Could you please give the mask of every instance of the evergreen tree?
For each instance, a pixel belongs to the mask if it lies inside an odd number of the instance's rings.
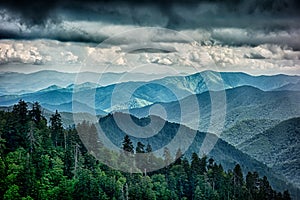
[[[207,169],[208,167],[208,169],[212,169],[214,165],[214,159],[213,158],[209,158],[208,163]]]
[[[28,107],[27,103],[25,101],[21,100],[17,104],[13,106],[13,109],[9,119],[8,117],[7,125],[8,131],[3,134],[3,138],[7,143],[7,148],[11,150],[16,150],[20,145],[24,148],[28,147],[27,146],[27,142],[26,141],[27,135],[29,128],[28,121],[29,123],[28,111],[27,107]]]
[[[166,147],[164,149],[164,155],[163,153],[164,159],[165,167],[167,167],[171,164],[173,160],[169,149]]]
[[[259,180],[259,176],[257,172],[252,172],[254,173],[248,172],[247,176],[246,177],[246,187],[248,190],[253,199],[258,199],[259,187],[260,182]]]
[[[183,155],[183,154],[180,148],[179,148],[176,153],[175,158],[175,163],[174,164],[176,165],[180,165],[182,161]]]
[[[283,198],[282,193],[280,192],[278,192],[275,199],[278,200],[282,200]]]
[[[122,147],[123,151],[120,153],[119,160],[119,164],[124,171],[129,171],[127,170],[133,171],[133,168],[135,168],[134,150],[133,144],[128,135],[125,135],[124,139],[122,143]]]
[[[266,176],[262,176],[264,177],[260,180],[259,191],[258,197],[261,199],[272,199],[273,197],[273,191]]]
[[[122,148],[126,154],[133,154],[134,152],[134,148],[132,142],[129,137],[128,135],[125,135],[122,145],[123,145]]]
[[[40,104],[38,102],[34,102],[32,108],[33,109],[29,111],[29,115],[32,121],[34,121],[37,126],[39,126],[39,125],[42,121],[46,121],[45,117],[42,116],[42,113]]]
[[[28,106],[26,102],[22,100],[20,100],[17,104],[13,106],[13,110],[12,112],[14,117],[21,127],[24,127],[28,121],[29,118],[28,113]]]
[[[137,145],[136,149],[136,153],[145,153],[144,147],[146,146],[142,143],[140,142],[138,142]]]
[[[141,171],[146,173],[146,160],[144,159],[145,155],[144,152],[145,154],[144,146],[146,145],[142,144],[144,143],[138,142],[136,148],[136,154],[135,159],[136,163],[136,167],[140,169]]]
[[[207,156],[205,155],[204,154],[200,160],[200,174],[202,175],[207,172]]]
[[[150,144],[148,143],[146,147],[146,152],[148,153],[152,152],[152,148]]]
[[[50,124],[51,132],[51,136],[53,143],[56,146],[54,147],[61,146],[62,146],[64,140],[63,129],[61,118],[61,116],[56,109],[55,115],[54,113],[50,118],[50,120],[51,126]]]
[[[244,184],[243,178],[243,174],[241,168],[239,164],[238,164],[234,167],[233,174],[233,181],[234,191],[234,195],[237,199],[241,199],[243,196],[243,192],[242,187]]]
[[[146,157],[147,161],[146,159],[146,171],[149,171],[155,168],[156,166],[156,162],[154,154],[153,154],[151,145],[148,142],[146,149],[147,156]]]
[[[181,165],[175,165],[171,167],[170,172],[170,185],[172,185],[174,191],[177,195],[179,199],[183,199],[185,197],[189,196],[188,191],[189,193],[189,185],[188,176],[184,169]]]
[[[196,153],[194,153],[196,152],[192,153],[191,169],[192,169],[194,174],[199,174],[203,173],[201,170],[201,164],[200,159]]]
[[[192,152],[191,169],[191,174],[190,178],[191,182],[191,191],[194,191],[197,184],[197,175],[203,174],[203,171],[201,169],[201,161],[197,154],[194,152],[193,154]]]
[[[283,200],[291,200],[291,198],[288,190],[285,190],[283,194]]]
[[[99,140],[98,133],[97,129],[95,124],[90,124],[92,125],[88,125],[86,132],[87,132],[87,142],[85,144],[88,148],[91,151],[96,152],[100,150],[98,149],[103,147],[103,146],[102,142]]]

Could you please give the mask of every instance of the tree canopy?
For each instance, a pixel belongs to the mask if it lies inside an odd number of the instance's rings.
[[[35,199],[101,199],[105,200],[110,199],[120,200],[129,199],[153,200],[158,199],[166,200],[171,199],[187,199],[191,200],[206,199],[248,199],[253,200],[270,199],[287,200],[292,198],[287,190],[278,192],[272,189],[266,176],[260,178],[257,172],[250,172],[244,177],[241,166],[237,163],[233,170],[224,171],[223,167],[214,160],[204,155],[201,158],[194,152],[191,158],[187,158],[178,148],[175,159],[173,159],[169,149],[165,147],[163,158],[158,158],[153,154],[151,144],[146,145],[140,142],[134,147],[130,136],[126,135],[123,140],[120,154],[116,154],[105,148],[97,138],[97,130],[95,125],[88,122],[83,122],[77,125],[77,129],[73,127],[64,128],[62,122],[60,114],[57,110],[50,118],[48,125],[40,107],[38,103],[34,103],[29,111],[27,103],[21,100],[13,108],[11,112],[0,111],[0,199],[28,200]],[[99,162],[90,152],[96,153],[99,151],[106,152],[105,156],[115,160],[116,164],[128,167],[133,165],[139,169],[140,173],[133,174],[115,170]],[[155,164],[155,162],[164,162],[166,167],[163,169],[151,172],[147,172],[150,164]],[[127,163],[122,161],[123,153],[128,154],[134,163]],[[92,148],[86,149],[81,139],[87,141]],[[83,131],[85,133],[80,139],[77,130]],[[147,156],[141,157],[146,152]]]

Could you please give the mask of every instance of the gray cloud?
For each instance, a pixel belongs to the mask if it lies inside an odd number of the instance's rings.
[[[252,0],[254,1],[239,0],[185,0],[184,3],[180,0],[128,0],[124,1],[116,0],[48,0],[41,1],[29,0],[24,1],[20,0],[11,0],[9,1],[1,1],[0,6],[8,9],[20,15],[25,23],[36,25],[46,23],[49,19],[55,21],[55,12],[60,9],[65,9],[71,11],[75,11],[78,18],[82,12],[85,15],[90,12],[89,16],[95,17],[99,12],[103,15],[111,15],[115,17],[119,16],[125,20],[121,20],[122,22],[126,21],[126,17],[133,14],[135,15],[139,15],[139,11],[143,11],[143,8],[148,7],[155,8],[168,17],[170,21],[169,26],[184,25],[179,23],[187,22],[189,20],[186,16],[190,17],[194,14],[199,15],[203,14],[213,16],[223,15],[224,13],[249,14],[257,14],[259,13],[275,15],[297,15],[300,5],[299,1],[295,0]],[[138,18],[134,19],[141,23],[145,23],[145,21]],[[138,12],[132,13],[128,13],[135,10]],[[157,23],[156,20],[150,23]]]
[[[180,72],[195,72],[195,67],[202,70],[209,69],[213,69],[221,71],[241,71],[253,74],[275,74],[280,73],[295,74],[299,74],[300,60],[300,51],[295,51],[290,48],[272,44],[259,45],[255,47],[247,46],[242,46],[236,47],[216,44],[202,46],[195,43],[177,43],[155,42],[152,47],[148,45],[143,46],[131,44],[99,46],[87,45],[88,44],[69,42],[60,42],[53,40],[0,40],[0,70],[8,71],[13,70],[18,71],[50,69],[52,70],[76,72],[82,67],[86,71],[98,72],[108,69],[115,72],[126,72],[132,70],[145,70],[149,65],[147,73],[166,73],[170,70],[169,65],[173,69]]]
[[[0,38],[9,38],[26,39],[45,38],[63,41],[88,42],[99,43],[111,36],[136,27],[145,27],[147,26],[169,28],[185,33],[203,44],[212,43],[241,46],[244,45],[250,45],[254,46],[266,43],[282,45],[287,45],[297,50],[300,49],[299,35],[300,31],[300,11],[300,3],[296,0],[256,0],[252,1],[242,0],[189,0],[184,3],[179,0],[145,0],[137,1],[133,0],[121,1],[94,0],[32,1],[13,0],[0,3]],[[161,33],[155,40],[159,41],[164,40],[169,42],[173,40],[172,35]],[[179,42],[177,37],[173,42]]]
[[[300,50],[300,29],[282,30],[275,31],[271,31],[267,32],[262,30],[240,29],[233,28],[225,29],[216,29],[211,32],[212,33],[211,38],[223,44],[239,46],[245,45],[256,46],[262,44],[276,44],[284,46],[288,46],[296,50]]]

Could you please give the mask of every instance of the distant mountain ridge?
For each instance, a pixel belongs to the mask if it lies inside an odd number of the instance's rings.
[[[300,91],[300,81],[296,83],[290,83],[276,89],[277,90],[281,90],[296,91]]]
[[[300,92],[294,91],[263,91],[253,87],[247,86],[242,86],[235,88],[226,90],[224,95],[226,105],[220,105],[226,108],[225,123],[224,121],[225,130],[231,127],[236,123],[240,121],[253,119],[272,120],[280,120],[280,121],[294,117],[300,116]],[[141,108],[136,108],[128,111],[135,116],[142,117],[148,116],[152,106],[157,105],[163,108],[167,111],[166,119],[169,121],[183,124],[190,127],[199,127],[199,130],[205,131],[210,126],[211,114],[211,93],[215,93],[216,95],[221,92],[204,92],[204,93],[196,95],[197,101],[199,105],[199,110],[193,110],[192,106],[185,108],[190,110],[184,110],[182,114],[180,105],[191,105],[191,102],[194,102],[195,95],[192,95],[178,101],[163,103],[156,103],[152,105]],[[222,117],[219,112],[214,113],[217,120]],[[223,131],[223,127],[219,127],[219,131]],[[200,110],[200,122],[198,121],[199,115]],[[125,109],[124,112],[128,112]]]
[[[145,75],[141,73],[121,73],[107,72],[103,74],[92,72],[85,72],[71,73],[61,72],[50,70],[44,70],[27,74],[14,72],[8,72],[0,73],[0,95],[17,95],[36,92],[43,89],[56,85],[63,88],[75,83],[77,77],[80,73],[81,80],[77,80],[79,85],[86,82],[97,83],[100,87],[100,85],[104,86],[116,83],[117,82],[125,82],[134,80],[147,81],[160,78],[167,76],[166,74],[149,74]]]
[[[65,83],[65,85],[62,89],[60,85],[52,85],[35,92],[18,95],[5,95],[0,97],[0,105],[7,106],[15,104],[20,98],[30,102],[34,101],[38,101],[42,104],[49,106],[63,104],[69,104],[74,100],[86,105],[88,107],[106,112],[143,107],[158,102],[172,102],[186,97],[192,94],[200,94],[209,90],[215,91],[239,87],[248,85],[259,88],[262,90],[274,90],[290,84],[296,84],[300,77],[296,76],[279,75],[273,76],[260,76],[254,77],[244,73],[232,72],[223,72],[219,73],[211,71],[205,71],[191,75],[185,76],[172,76],[154,80],[147,82],[124,82],[101,87],[98,83],[90,82],[84,82],[77,85],[71,84],[67,85],[64,81],[68,81],[72,74],[49,71],[42,71],[27,76],[36,76],[43,73],[42,78],[44,82],[38,84],[42,85],[50,79],[45,74],[49,74],[51,83],[51,77],[56,76],[57,73],[61,76],[55,77]],[[117,78],[121,74],[104,74],[101,79],[113,82],[111,79]],[[93,76],[98,78],[99,74],[86,72],[82,76],[91,81],[87,76]],[[22,87],[25,88],[33,82],[27,83],[27,79],[23,77],[23,82]],[[73,99],[74,92],[78,93],[78,97],[85,97],[81,99]],[[4,76],[4,79],[0,79],[4,84],[9,78]],[[123,98],[129,94],[131,98]],[[69,112],[73,111],[69,109],[64,111]]]
[[[10,72],[0,73],[0,95],[19,94],[34,92],[44,89],[53,85],[64,88],[75,83],[76,76],[81,75],[78,84],[86,83],[84,82],[96,83],[100,86],[106,86],[120,82],[137,81],[147,81],[160,80],[157,82],[168,83],[177,82],[183,87],[194,92],[199,93],[195,87],[198,86],[201,81],[199,77],[211,76],[214,74],[219,74],[221,79],[223,79],[225,89],[245,85],[253,86],[263,90],[273,90],[277,89],[282,90],[295,90],[299,91],[296,86],[300,84],[300,77],[296,76],[282,75],[284,74],[269,76],[253,76],[240,72],[224,72],[204,71],[189,75],[179,75],[175,76],[164,74],[153,74],[131,73],[116,73],[108,72],[103,74],[92,72],[69,73],[47,70],[26,74],[14,72]],[[209,77],[213,80],[216,77]],[[286,88],[279,89],[284,86]]]

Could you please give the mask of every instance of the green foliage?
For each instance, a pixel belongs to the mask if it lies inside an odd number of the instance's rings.
[[[155,191],[153,191],[153,186],[151,178],[147,176],[138,176],[135,182],[131,183],[129,187],[129,199],[140,200],[155,200],[156,198]]]
[[[3,197],[4,200],[16,200],[20,199],[19,188],[20,187],[14,184],[12,185],[11,185],[5,193]]]
[[[270,185],[267,177],[260,178],[257,172],[249,172],[244,180],[241,166],[237,164],[232,171],[225,172],[222,166],[217,164],[212,158],[208,159],[205,155],[200,159],[196,153],[192,154],[191,161],[181,153],[180,149],[177,150],[175,163],[168,148],[164,148],[164,159],[156,157],[152,151],[151,144],[147,144],[146,149],[142,142],[138,142],[135,149],[129,136],[125,136],[121,147],[124,151],[118,155],[111,152],[98,140],[96,125],[83,122],[75,128],[63,129],[60,113],[56,112],[51,118],[49,128],[42,114],[41,109],[38,103],[34,103],[32,110],[27,110],[27,104],[22,100],[14,107],[12,112],[0,112],[0,199],[26,200],[41,199],[61,200],[82,199],[101,199],[106,200],[110,199],[121,200],[153,200],[186,199],[190,200],[211,199],[248,199],[252,200],[269,199],[291,200],[288,190],[282,193],[274,191]],[[96,160],[92,155],[100,152],[107,157],[102,159],[112,159],[113,163],[123,166],[126,170],[135,163],[137,168],[146,173],[132,174],[114,170]],[[163,163],[167,166],[163,169],[148,173],[148,170],[157,165]],[[89,149],[84,148],[81,138],[88,145]],[[127,163],[123,161],[126,154],[129,159]],[[79,138],[77,130],[81,133]]]

